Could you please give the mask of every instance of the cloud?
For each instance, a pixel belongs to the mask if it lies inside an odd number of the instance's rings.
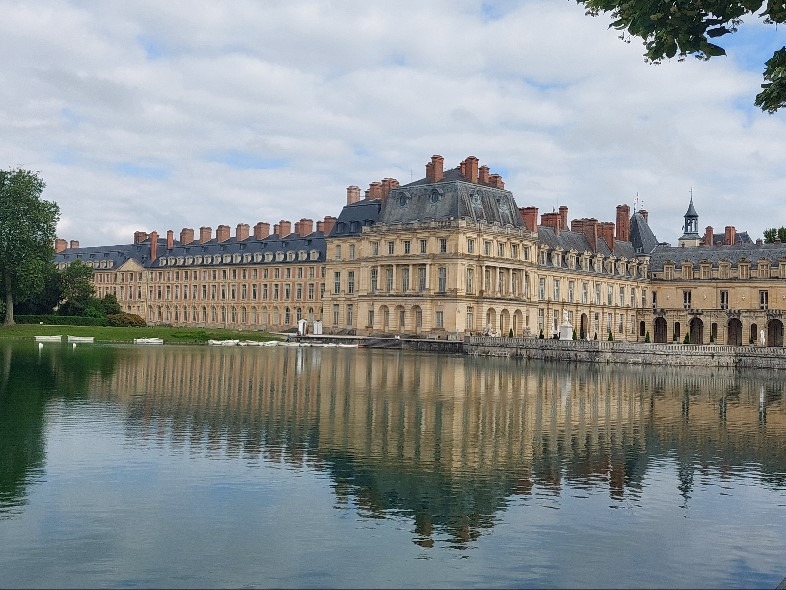
[[[676,242],[691,189],[702,225],[733,225],[758,237],[768,225],[786,225],[786,211],[778,207],[785,191],[786,124],[783,115],[768,116],[750,106],[759,87],[764,58],[783,43],[783,32],[749,22],[727,44],[730,57],[701,62],[692,59],[653,66],[644,63],[641,43],[621,43],[604,17],[589,18],[579,4],[544,0],[404,2],[384,6],[360,2],[236,3],[144,2],[46,2],[7,6],[0,27],[0,45],[6,65],[0,75],[0,166],[39,169],[47,183],[46,197],[59,203],[63,217],[58,232],[85,245],[131,242],[131,229],[160,230],[337,215],[345,201],[345,187],[396,176],[402,183],[421,178],[431,154],[441,153],[451,167],[470,154],[500,172],[520,206],[569,206],[571,218],[590,216],[613,221],[617,204],[643,198],[659,239]]]

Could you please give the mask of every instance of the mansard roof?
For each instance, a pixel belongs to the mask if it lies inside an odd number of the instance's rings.
[[[308,261],[324,261],[326,248],[325,238],[322,232],[314,232],[304,237],[294,233],[284,237],[274,234],[262,239],[249,238],[242,240],[233,237],[221,242],[214,238],[201,244],[198,240],[185,244],[175,240],[172,249],[167,249],[166,239],[159,237],[157,241],[157,259],[150,262],[151,239],[149,238],[137,244],[78,248],[69,248],[55,255],[54,264],[73,262],[78,259],[94,266],[104,260],[113,262],[105,268],[117,268],[132,258],[147,268],[153,268],[175,266],[206,266],[216,262],[206,262],[204,257],[220,255],[223,262],[233,262],[238,263],[303,262],[298,256],[289,261],[288,252],[300,253],[304,251],[309,254]],[[249,259],[243,254],[267,254],[284,253],[283,260],[268,260],[258,257]],[[311,251],[316,251],[316,258],[311,257]],[[231,256],[230,260],[224,260],[225,255]],[[192,262],[185,264],[187,257]],[[174,259],[174,264],[169,263],[169,259]],[[233,255],[241,255],[240,260]]]
[[[666,262],[671,262],[678,266],[687,261],[694,264],[707,261],[716,266],[722,261],[727,261],[735,266],[743,259],[755,265],[760,259],[768,259],[771,265],[776,264],[781,261],[786,261],[786,244],[742,244],[738,243],[733,245],[687,247],[676,247],[661,245],[654,250],[651,256],[650,268],[654,272],[662,271]]]
[[[511,192],[491,186],[467,181],[458,169],[445,171],[445,178],[436,183],[428,182],[424,179],[393,189],[386,200],[380,215],[380,222],[386,224],[396,224],[432,220],[437,221],[442,220],[467,219],[473,222],[484,222],[526,229],[515,200]]]
[[[658,246],[659,242],[649,226],[647,221],[641,213],[635,212],[631,218],[630,223],[630,241],[634,250],[638,254],[649,254]]]
[[[735,244],[752,244],[753,242],[749,235],[747,231],[741,232],[735,232]],[[725,242],[725,233],[713,233],[713,244],[721,243],[721,244]]]
[[[373,225],[378,221],[383,202],[378,199],[370,199],[366,198],[357,202],[345,205],[342,210],[329,236],[336,237],[358,235],[362,232],[362,227]]]
[[[636,252],[632,244],[627,242],[614,239],[614,253],[610,250],[604,239],[598,236],[595,248],[591,248],[586,236],[582,233],[568,230],[561,230],[558,235],[551,226],[538,226],[538,243],[547,245],[550,249],[560,248],[566,251],[573,249],[580,254],[586,251],[597,253],[607,257],[614,256],[618,258],[626,258],[631,259],[636,257]]]

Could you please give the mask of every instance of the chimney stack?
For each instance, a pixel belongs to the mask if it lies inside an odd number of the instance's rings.
[[[598,222],[596,218],[583,218],[581,219],[574,219],[571,223],[571,231],[583,234],[589,245],[589,247],[592,252],[596,252],[597,247],[598,229]]]
[[[270,234],[270,224],[265,222],[258,222],[254,227],[254,239],[259,240],[267,238]]]
[[[736,240],[736,230],[734,226],[725,226],[725,239],[724,243],[727,245],[731,245],[735,244]]]
[[[553,229],[556,235],[559,235],[562,224],[562,215],[558,212],[549,212],[541,214],[541,220],[540,225],[545,227],[549,227]]]
[[[71,240],[70,243],[70,247],[71,249],[75,249],[79,248],[79,241],[75,240]]]
[[[62,239],[56,239],[55,241],[54,250],[55,248],[55,253],[59,253],[67,249],[68,244],[66,240]],[[136,240],[135,238],[135,242],[136,244]]]
[[[368,198],[375,200],[382,200],[382,183],[378,181],[375,181],[370,183],[368,191]]]
[[[150,262],[155,261],[157,258],[158,234],[157,231],[153,230],[149,235],[150,241]]]
[[[332,231],[335,225],[337,218],[333,216],[326,216],[322,222],[323,226],[323,232],[325,236],[328,236]]]
[[[527,206],[519,209],[522,218],[527,228],[531,232],[537,232],[537,228],[538,208],[533,206]]]
[[[712,225],[705,228],[704,245],[707,246],[714,246],[714,234]]]
[[[564,205],[559,207],[560,221],[560,230],[568,230],[568,207]]]
[[[489,184],[489,168],[487,165],[479,166],[479,175],[478,179],[480,184]]]
[[[292,232],[292,225],[290,221],[286,220],[280,220],[278,224],[276,224],[278,228],[277,234],[281,238],[289,236]]]
[[[146,232],[142,231],[136,231],[134,234],[134,244],[141,244],[147,239],[148,235]]]
[[[347,204],[349,205],[358,202],[360,199],[360,187],[353,185],[347,186]]]
[[[500,189],[504,190],[505,186],[504,182],[502,179],[501,175],[497,174],[489,174],[489,184],[494,187]]]
[[[224,225],[222,224],[217,227],[216,236],[216,241],[221,242],[227,241],[230,237],[230,229],[228,225]]]
[[[612,253],[614,252],[614,236],[615,224],[612,222],[598,222],[598,232],[600,236],[605,242]]]
[[[200,229],[200,236],[199,243],[203,244],[210,241],[212,238],[212,228],[207,226],[201,226]]]
[[[479,161],[477,157],[473,156],[468,156],[465,161],[465,176],[468,181],[472,183],[477,183],[479,178]]]
[[[630,240],[630,207],[626,204],[616,206],[616,239],[620,241],[629,242]]]
[[[181,245],[186,245],[192,243],[194,240],[194,230],[191,228],[183,228],[180,233],[180,241]]]
[[[166,245],[167,249],[169,250],[173,249],[174,245],[174,234],[173,230],[169,229],[171,230],[167,230],[167,234]]]
[[[296,231],[301,237],[305,237],[309,235],[313,232],[313,220],[304,218],[299,221],[299,227]]]
[[[396,179],[390,178],[386,178],[381,181],[381,192],[382,190],[381,198],[384,203],[392,190],[399,187],[399,183]]]
[[[244,223],[241,223],[236,225],[236,238],[237,242],[246,240],[249,236],[250,226]]]
[[[426,165],[426,173],[427,181],[431,183],[440,182],[444,177],[444,158],[440,155],[432,155],[430,163]]]

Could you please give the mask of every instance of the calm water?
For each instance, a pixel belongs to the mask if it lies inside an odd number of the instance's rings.
[[[578,366],[358,349],[157,347],[0,343],[0,586],[9,587],[774,587],[786,576],[786,404],[782,374]]]

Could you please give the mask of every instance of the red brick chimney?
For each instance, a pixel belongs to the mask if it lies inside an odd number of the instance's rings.
[[[429,182],[440,182],[444,177],[444,158],[440,155],[436,154],[431,157]]]
[[[296,228],[296,233],[303,237],[305,237],[313,233],[313,220],[304,218],[299,221],[299,232]]]
[[[480,184],[489,184],[489,168],[487,165],[479,166],[479,175],[478,179]]]
[[[571,231],[583,234],[588,242],[591,251],[595,252],[597,248],[598,228],[598,222],[596,218],[584,218],[580,219],[574,219],[571,223]]]
[[[504,190],[505,186],[504,182],[502,179],[501,175],[497,174],[491,174],[489,177],[489,184],[494,187],[500,189]]]
[[[76,249],[79,248],[79,241],[75,240],[71,240],[70,242],[70,246],[68,246],[72,249]]]
[[[564,205],[559,207],[560,221],[560,230],[568,230],[568,207]]]
[[[390,178],[386,178],[381,181],[381,198],[384,203],[386,201],[391,191],[392,190],[399,187],[399,183],[396,179]]]
[[[134,244],[141,244],[147,239],[148,235],[146,232],[142,231],[136,231],[134,234]]]
[[[527,206],[519,209],[522,218],[527,228],[531,232],[537,232],[537,228],[538,208],[533,206]]]
[[[708,226],[705,228],[704,245],[707,246],[714,246],[714,231],[712,226]]]
[[[236,226],[236,241],[243,241],[249,238],[249,234],[250,228],[249,224],[241,223]]]
[[[346,188],[347,194],[347,204],[349,205],[358,202],[360,199],[360,187],[353,185],[351,185]]]
[[[641,209],[639,212],[640,215],[644,218],[645,222],[649,223],[648,222],[648,211],[644,209]]]
[[[323,221],[323,232],[325,236],[329,235],[332,231],[335,225],[337,218],[333,216],[326,216]]]
[[[472,183],[477,183],[479,178],[479,161],[477,157],[473,156],[468,156],[465,161],[465,176],[468,181]]]
[[[626,204],[616,206],[616,240],[628,242],[630,241],[630,207]]]
[[[324,233],[324,222],[320,220],[319,219],[316,223],[316,230],[317,232]]]
[[[382,183],[379,181],[375,181],[370,183],[368,191],[368,198],[374,200],[382,200]]]
[[[600,236],[606,243],[609,249],[613,254],[614,250],[614,246],[615,224],[612,222],[598,222],[598,233]]]
[[[222,225],[217,226],[216,237],[217,242],[224,242],[230,238],[230,229],[228,225]]]
[[[169,250],[173,249],[174,245],[174,234],[173,230],[169,229],[171,230],[167,230],[167,235],[166,246],[168,250]]]
[[[553,229],[556,235],[559,235],[562,224],[562,218],[560,212],[549,212],[541,214],[541,220],[540,225],[545,227],[549,227]]]
[[[267,238],[270,234],[270,224],[265,222],[258,222],[254,227],[254,239],[261,240]]]
[[[725,238],[724,243],[727,245],[731,245],[735,244],[736,240],[736,230],[734,226],[725,226]]]
[[[55,253],[59,253],[63,251],[68,248],[67,247],[68,245],[66,240],[62,239],[56,239],[55,241],[54,250],[55,248]],[[135,242],[136,244],[136,240],[135,238]]]
[[[153,230],[149,235],[150,241],[150,262],[155,261],[157,258],[158,234],[157,231]]]
[[[286,220],[280,220],[277,226],[279,231],[273,233],[277,233],[281,238],[289,236],[292,232],[292,225],[290,221]]]
[[[201,226],[200,229],[200,236],[199,243],[203,244],[210,241],[212,238],[212,228],[207,226]]]
[[[194,241],[194,230],[191,228],[182,228],[180,234],[180,241],[181,245],[185,245],[189,244]]]

